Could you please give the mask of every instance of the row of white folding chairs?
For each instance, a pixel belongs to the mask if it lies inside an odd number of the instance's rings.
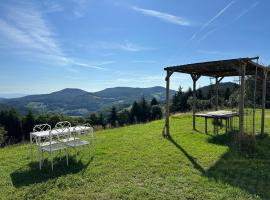
[[[81,147],[88,146],[89,150],[89,156],[94,155],[94,147],[93,138],[94,136],[93,129],[90,124],[86,124],[78,126],[73,127],[73,130],[71,130],[71,125],[69,121],[58,122],[52,130],[50,124],[43,124],[37,125],[33,128],[33,132],[48,131],[49,133],[47,136],[43,137],[41,141],[35,140],[38,146],[39,154],[39,166],[41,170],[43,162],[43,152],[48,152],[51,162],[51,167],[53,171],[53,159],[52,155],[54,151],[59,151],[61,155],[62,150],[65,151],[66,157],[66,162],[68,167],[68,148],[74,149],[76,154],[76,160],[78,160],[77,155],[77,148]],[[79,137],[83,133],[89,135],[88,140],[84,140]]]

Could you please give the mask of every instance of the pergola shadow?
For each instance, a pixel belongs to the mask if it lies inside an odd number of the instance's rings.
[[[202,167],[191,154],[190,154],[179,144],[175,141],[173,137],[170,136],[166,139],[178,148],[181,153],[183,153],[191,163],[195,169],[199,171],[203,175],[210,179],[213,179],[219,182],[222,182],[241,189],[253,195],[256,195],[263,199],[270,199],[270,136],[265,136],[264,138],[258,137],[256,141],[257,141],[256,149],[255,153],[251,154],[240,154],[235,148],[232,144],[233,140],[233,133],[228,134],[213,135],[209,138],[208,143],[213,143],[218,145],[229,146],[229,150],[211,167],[207,170]]]
[[[196,161],[183,147],[176,142],[172,136],[168,136],[170,137],[167,137],[167,140],[177,147],[180,151],[182,153],[183,153],[192,164],[194,167],[196,169],[202,173],[200,174],[205,174],[205,171],[203,167],[198,163]]]
[[[52,172],[51,168],[50,163],[48,160],[43,161],[45,162],[41,171],[38,166],[39,166],[38,162],[33,162],[29,163],[29,165],[30,169],[19,169],[10,174],[13,185],[17,188],[24,187],[22,186],[27,186],[38,183],[45,182],[52,179],[69,174],[75,174],[81,172],[83,173],[87,168],[91,162],[93,158],[90,160],[85,164],[80,160],[79,159],[78,163],[74,157],[70,157],[69,160],[69,166],[66,166],[65,158],[62,159],[62,161],[56,161],[54,166],[54,170]]]
[[[251,194],[256,195],[263,199],[270,199],[270,139],[269,135],[263,138],[259,137],[256,140],[257,143],[255,152],[251,154],[247,153],[241,153],[237,152],[236,148],[232,145],[232,135],[228,134],[221,135],[215,136],[209,140],[209,142],[221,145],[228,145],[229,149],[214,165],[206,171],[206,177],[213,178],[217,181],[225,183],[242,189],[246,191]]]

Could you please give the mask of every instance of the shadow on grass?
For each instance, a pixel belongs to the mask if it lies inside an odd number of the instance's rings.
[[[196,161],[188,152],[173,139],[172,136],[169,136],[167,139],[179,149],[188,159],[192,164],[194,167],[196,169],[202,173],[203,175],[205,172],[205,171]]]
[[[24,169],[20,169],[10,174],[12,181],[13,185],[17,188],[43,182],[45,182],[52,179],[69,174],[74,174],[86,170],[89,165],[93,159],[93,158],[87,162],[89,163],[84,164],[80,159],[78,163],[74,157],[69,157],[69,164],[70,165],[66,166],[66,160],[64,156],[60,161],[55,159],[54,162],[54,169],[52,172],[51,167],[51,163],[47,160],[45,160],[41,171],[39,168],[39,163],[37,162],[32,162],[28,164],[30,168]]]
[[[256,149],[252,154],[248,153],[239,153],[233,144],[234,133],[232,132],[228,134],[214,135],[210,136],[207,142],[230,147],[229,150],[211,167],[207,170],[204,170],[196,161],[192,155],[191,155],[172,138],[171,136],[167,139],[179,149],[181,153],[183,153],[197,170],[201,172],[202,175],[214,180],[228,184],[241,189],[255,196],[257,196],[263,199],[270,199],[270,136],[265,136],[264,138],[256,137]]]
[[[251,194],[258,196],[263,199],[270,199],[270,140],[269,136],[262,138],[257,137],[255,150],[253,153],[249,153],[245,152],[239,153],[233,144],[233,133],[229,133],[231,134],[226,134],[214,136],[208,140],[211,143],[222,145],[228,145],[229,149],[212,167],[207,170],[206,174],[209,178],[213,178],[217,181],[220,181],[242,189],[246,191]]]

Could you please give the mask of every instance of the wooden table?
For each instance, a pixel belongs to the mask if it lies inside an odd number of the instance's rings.
[[[216,120],[225,120],[226,122],[226,133],[229,127],[230,129],[232,126],[232,119],[235,117],[239,117],[239,113],[237,112],[222,110],[218,110],[220,111],[215,111],[203,113],[198,113],[194,115],[197,117],[201,117],[205,118],[205,133],[207,133],[208,132],[207,127],[207,119],[210,118]],[[218,133],[218,125],[216,124],[214,124],[214,132],[217,133]]]

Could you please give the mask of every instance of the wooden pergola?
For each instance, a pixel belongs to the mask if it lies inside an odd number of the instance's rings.
[[[170,87],[170,78],[172,74],[176,72],[181,73],[189,74],[193,81],[193,104],[192,108],[193,118],[193,130],[196,126],[196,116],[195,118],[196,110],[196,83],[201,76],[206,76],[215,78],[216,82],[215,84],[216,96],[218,93],[218,83],[225,77],[240,76],[240,89],[239,112],[239,133],[242,134],[244,133],[244,107],[245,85],[245,77],[249,75],[254,75],[262,79],[262,99],[261,130],[261,134],[265,133],[264,132],[265,109],[266,91],[266,83],[268,68],[262,65],[258,64],[259,57],[255,57],[251,58],[243,58],[224,60],[212,61],[208,62],[196,63],[174,66],[163,68],[167,72],[166,77],[166,111],[165,128],[163,134],[166,137],[170,136],[170,123],[169,119],[170,115],[169,107]],[[218,110],[218,98],[216,98],[215,103],[215,109]],[[254,62],[255,59],[258,62]]]

